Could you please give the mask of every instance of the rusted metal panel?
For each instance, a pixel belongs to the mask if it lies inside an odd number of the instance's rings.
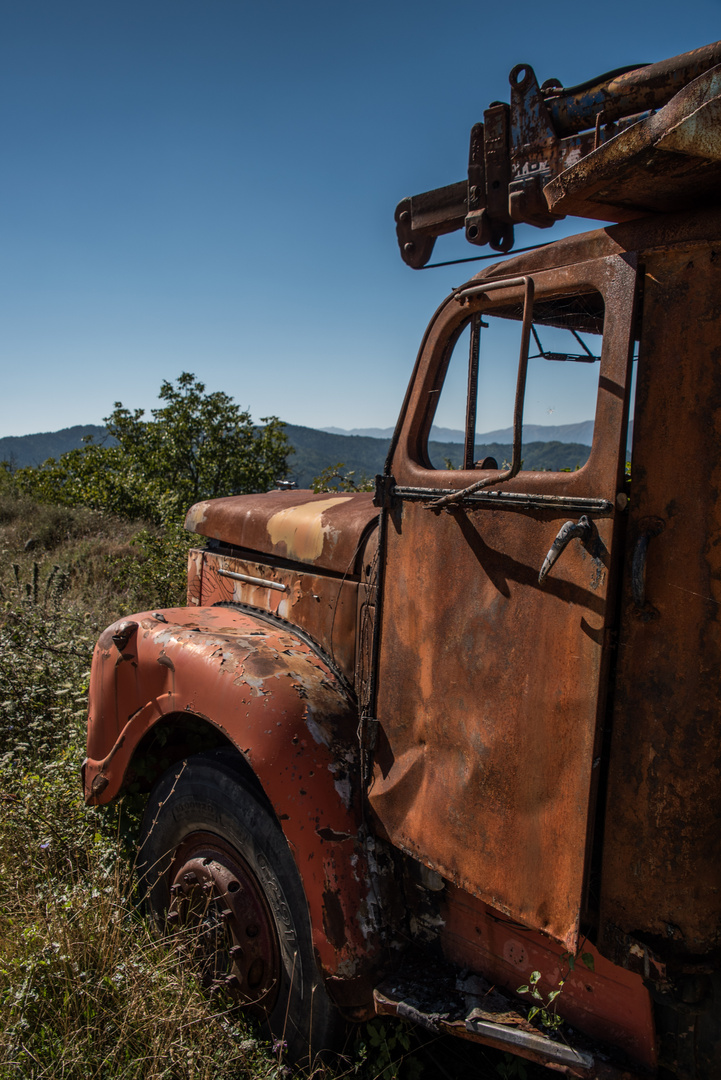
[[[641,976],[612,964],[586,939],[579,950],[592,958],[592,970],[577,957],[571,973],[567,955],[560,946],[541,935],[500,916],[496,910],[450,884],[445,891],[441,912],[443,923],[439,939],[444,955],[459,967],[482,972],[487,979],[514,994],[535,969],[542,973],[541,990],[545,997],[564,979],[562,992],[557,1000],[558,1011],[574,1029],[620,1050],[648,1070],[656,1066],[656,1047],[651,998]]]
[[[521,510],[469,503],[439,515],[406,497],[396,499],[388,519],[377,713],[381,727],[369,800],[382,828],[395,844],[501,911],[575,949],[583,897],[589,830],[593,814],[594,762],[607,673],[607,628],[612,618],[615,499],[623,484],[625,421],[635,274],[627,261],[614,258],[535,275],[536,300],[597,288],[605,298],[606,320],[596,419],[596,437],[588,464],[575,474],[522,473],[501,486],[506,493],[597,500],[605,509],[591,513],[595,542],[585,547],[574,540],[542,588],[537,576],[552,542],[569,515],[563,508],[532,503]],[[464,315],[451,299],[428,332],[417,367],[391,468],[397,484],[438,490],[467,488],[478,476],[471,472],[432,471],[425,463],[424,449],[449,338]],[[509,300],[502,291],[478,304],[486,311]]]
[[[358,837],[361,820],[356,739],[357,713],[335,676],[316,651],[289,629],[271,626],[235,609],[199,607],[140,613],[109,627],[100,638],[93,658],[88,735],[88,758],[83,769],[86,799],[93,804],[108,802],[118,793],[138,742],[160,719],[191,714],[206,719],[230,739],[250,764],[270,800],[298,866],[308,901],[315,947],[324,974],[347,980],[346,993],[368,970],[379,949],[376,903],[364,849]]]
[[[717,219],[705,218],[705,231],[716,240],[646,252],[643,327],[636,401],[629,536],[619,641],[602,883],[602,932],[604,948],[621,959],[617,932],[640,939],[676,963],[721,946],[721,716],[718,701],[718,677],[721,670],[721,394],[721,228]],[[645,594],[633,596],[634,555]],[[632,959],[630,945],[624,962]]]
[[[356,575],[359,551],[365,534],[377,519],[377,511],[373,506],[371,493],[320,493],[293,490],[227,497],[198,503],[189,510],[186,521],[186,529],[234,547],[277,557],[286,561],[309,564],[341,574]]]
[[[238,603],[268,612],[304,630],[317,642],[340,669],[351,685],[354,677],[358,583],[340,577],[322,576],[304,571],[207,552],[192,551],[189,556],[188,589],[189,603],[204,606],[220,603]]]

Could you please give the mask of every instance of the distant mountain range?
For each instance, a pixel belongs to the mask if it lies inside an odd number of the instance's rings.
[[[294,451],[289,459],[290,475],[301,488],[309,487],[312,480],[326,468],[342,463],[345,471],[354,471],[356,479],[373,477],[383,469],[393,429],[358,429],[354,432],[346,432],[341,429],[315,429],[287,424],[285,430]],[[555,426],[525,425],[523,457],[525,469],[572,469],[585,463],[590,452],[593,423],[589,421],[578,424]],[[7,460],[15,467],[37,466],[50,457],[58,458],[62,453],[82,445],[83,438],[92,435],[97,442],[107,438],[106,428],[98,425],[80,425],[53,432],[0,438],[0,461]],[[428,453],[435,467],[444,468],[449,464],[456,469],[463,463],[463,432],[432,427]],[[475,458],[494,457],[500,465],[512,457],[512,428],[476,435]]]
[[[524,424],[523,433],[525,442],[554,442],[583,444],[590,446],[592,442],[594,423],[592,419],[571,424],[561,425],[544,425]],[[356,428],[347,430],[335,427],[326,427],[319,430],[335,435],[362,436],[383,439],[390,439],[395,428]],[[433,425],[431,429],[431,439],[439,442],[454,443],[465,443],[465,433],[461,430],[444,428]],[[513,443],[513,429],[510,427],[476,434],[476,443]]]
[[[81,446],[86,436],[93,436],[98,442],[106,437],[106,428],[96,425],[77,425],[54,432],[40,433],[21,436],[11,436],[0,438],[0,461],[4,460],[9,462],[15,467],[36,466],[51,457],[57,458],[63,453]]]

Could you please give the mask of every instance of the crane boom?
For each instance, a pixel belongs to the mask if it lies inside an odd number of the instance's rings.
[[[493,102],[471,130],[467,179],[402,200],[394,212],[401,257],[412,268],[421,268],[430,260],[436,237],[463,228],[468,242],[503,252],[512,248],[515,224],[526,223],[544,229],[568,214],[618,222],[652,213],[678,210],[717,198],[721,176],[721,128],[716,120],[721,114],[721,41],[661,62],[617,70],[568,89],[552,78],[540,86],[529,64],[519,64],[510,72],[511,102]]]

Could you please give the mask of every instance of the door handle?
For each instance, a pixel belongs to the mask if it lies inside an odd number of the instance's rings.
[[[583,514],[578,522],[568,521],[562,526],[546,556],[538,576],[539,585],[543,584],[550,570],[570,541],[577,537],[585,542],[590,538],[593,527],[587,516]]]
[[[632,559],[632,591],[634,603],[639,611],[646,610],[645,584],[646,557],[649,541],[660,534],[664,528],[664,522],[659,518],[647,518],[640,522],[641,531],[636,542]]]

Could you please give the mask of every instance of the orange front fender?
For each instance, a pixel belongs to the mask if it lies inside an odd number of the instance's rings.
[[[361,813],[356,734],[358,713],[337,675],[311,645],[289,629],[228,607],[193,608],[141,613],[113,624],[101,635],[94,653],[89,702],[88,755],[83,771],[86,799],[91,804],[107,803],[118,794],[140,739],[159,721],[175,713],[201,716],[225,734],[252,767],[273,807],[294,856],[306,892],[316,950],[324,975],[356,981],[369,969],[380,948],[375,891],[360,835]]]

